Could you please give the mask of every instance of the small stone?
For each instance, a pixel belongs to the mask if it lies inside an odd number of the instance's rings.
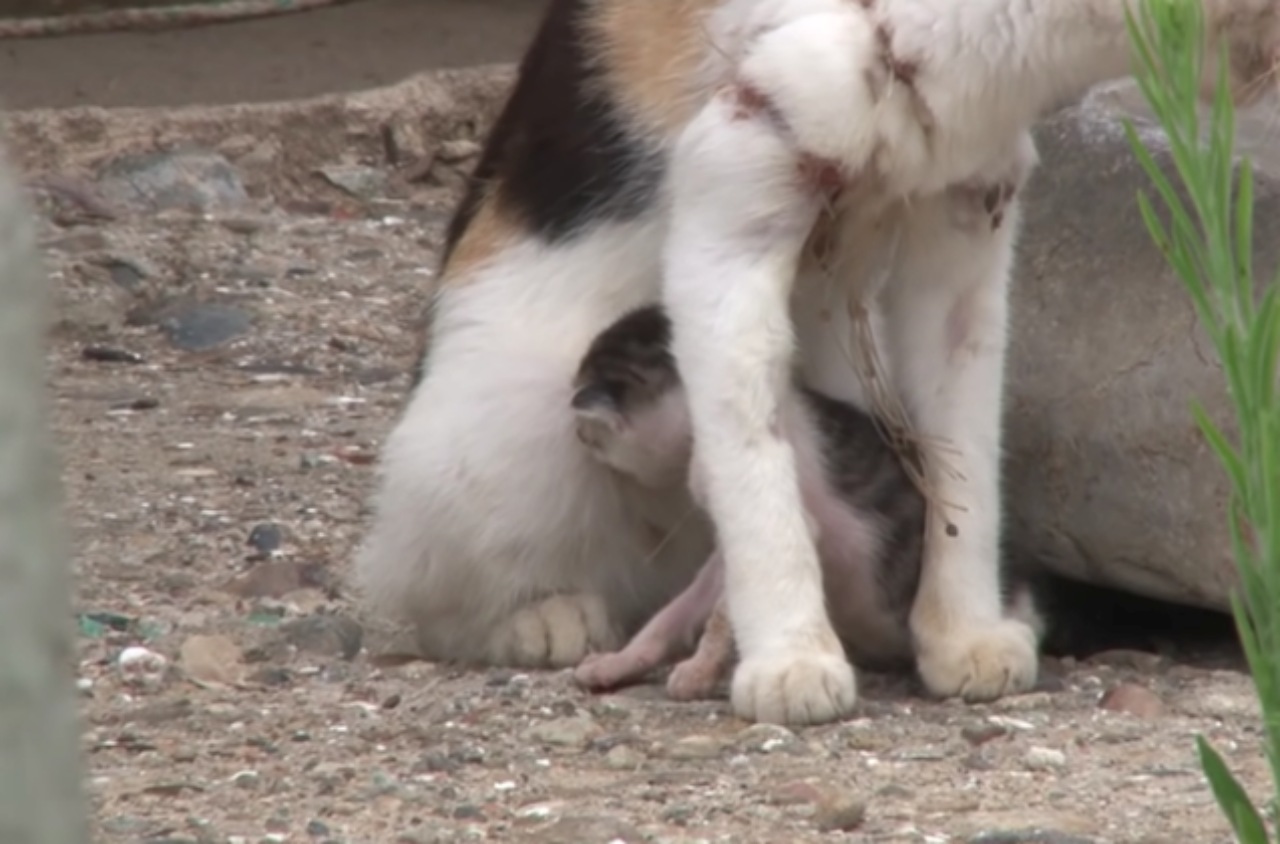
[[[961,729],[961,736],[970,744],[976,747],[1008,734],[1008,729],[1002,725],[985,722],[980,722],[967,725]]]
[[[1098,707],[1112,712],[1125,713],[1144,719],[1155,719],[1163,715],[1165,710],[1163,702],[1155,693],[1140,685],[1129,683],[1121,683],[1108,690],[1102,697]]]
[[[283,540],[282,528],[273,523],[261,523],[252,527],[246,543],[262,554],[269,554],[279,549]]]
[[[852,831],[862,824],[866,815],[867,805],[865,800],[855,795],[840,794],[827,797],[818,804],[813,820],[818,829],[825,832]]]
[[[117,664],[121,674],[127,683],[147,687],[153,687],[162,683],[168,667],[168,660],[162,655],[142,646],[132,646],[124,649],[118,657]]]
[[[81,358],[87,361],[109,363],[141,364],[147,361],[142,355],[132,351],[113,346],[90,344],[81,349]]]
[[[626,745],[618,745],[609,750],[605,755],[605,765],[612,770],[634,770],[644,763],[645,758],[641,753]]]
[[[668,747],[666,755],[671,758],[684,760],[717,758],[725,750],[725,743],[718,738],[706,735],[690,735],[677,740]]]
[[[602,733],[601,729],[595,721],[585,716],[575,716],[538,723],[527,732],[528,737],[537,743],[558,747],[581,749]]]
[[[481,151],[480,145],[474,141],[466,139],[458,139],[443,142],[440,146],[437,155],[440,161],[448,163],[457,163],[478,156]]]
[[[246,770],[234,774],[231,779],[232,784],[241,789],[246,790],[255,790],[261,785],[261,777],[258,771]]]
[[[1065,767],[1067,762],[1065,754],[1060,750],[1038,746],[1031,746],[1024,756],[1024,766],[1031,771],[1044,771],[1059,770]]]
[[[240,648],[226,636],[193,635],[185,640],[180,649],[180,663],[188,679],[202,687],[233,687],[242,683],[244,672],[243,658]]]
[[[360,652],[363,641],[363,628],[359,623],[348,617],[336,614],[322,613],[286,622],[280,626],[279,632],[285,641],[301,651],[324,656],[338,656],[347,661],[354,659]]]
[[[317,819],[312,819],[307,824],[305,830],[308,836],[314,838],[328,838],[331,834],[330,828],[323,822]]]
[[[681,826],[687,825],[696,815],[696,810],[691,805],[678,803],[666,806],[661,813],[661,819],[666,822]]]
[[[387,175],[376,168],[357,165],[336,165],[321,168],[319,172],[326,181],[356,198],[367,199],[385,194],[388,182]]]
[[[171,309],[160,318],[160,324],[174,346],[186,351],[205,351],[222,345],[245,334],[252,326],[252,319],[246,312],[233,306],[201,303],[193,303]]]
[[[134,291],[140,287],[143,280],[151,276],[155,275],[155,271],[147,267],[141,262],[135,259],[112,256],[103,259],[97,263],[107,272],[112,282],[125,290]]]
[[[737,735],[735,743],[743,749],[764,753],[769,753],[779,750],[791,749],[798,746],[799,742],[795,733],[789,729],[779,725],[762,723],[753,725],[743,730]]]

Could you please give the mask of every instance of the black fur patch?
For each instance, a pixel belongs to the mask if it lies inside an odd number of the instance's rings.
[[[495,191],[493,199],[535,234],[552,243],[569,238],[589,227],[588,222],[621,222],[636,217],[653,203],[666,166],[660,149],[629,131],[611,104],[595,94],[591,84],[600,82],[601,69],[594,65],[582,31],[584,16],[591,14],[592,0],[552,0],[541,27],[521,64],[516,84],[490,135],[447,233],[444,260],[449,256],[479,208],[487,189]]]
[[[678,383],[676,362],[670,351],[671,325],[665,310],[659,305],[636,308],[623,316],[594,338],[583,358],[574,382],[577,389],[572,404],[577,409],[608,404],[612,410],[623,415],[651,403]]]

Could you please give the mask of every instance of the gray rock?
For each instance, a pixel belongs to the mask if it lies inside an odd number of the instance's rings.
[[[1225,475],[1194,424],[1189,405],[1197,399],[1221,425],[1227,405],[1224,379],[1183,287],[1152,244],[1135,204],[1139,189],[1152,193],[1114,114],[1087,103],[1050,118],[1036,132],[1042,160],[1028,195],[1017,267],[1008,370],[1007,432],[1008,532],[1012,551],[1018,558],[1036,560],[1063,575],[1168,600],[1225,610],[1235,577],[1225,516],[1228,489]],[[1255,259],[1261,276],[1270,276],[1280,255],[1280,200],[1275,181],[1260,174],[1256,180]],[[1149,144],[1163,136],[1153,126],[1142,130]]]
[[[241,208],[249,203],[249,197],[236,169],[221,155],[201,149],[185,149],[125,155],[108,162],[100,174],[99,189],[104,198],[113,205],[140,211],[180,210],[197,213]]]
[[[160,323],[172,343],[179,348],[189,351],[204,351],[224,344],[246,333],[252,326],[252,318],[239,308],[225,305],[202,303],[192,303],[173,307],[161,316]]]
[[[387,175],[377,168],[355,165],[335,165],[321,168],[319,172],[330,183],[357,198],[369,198],[385,194],[387,187]]]

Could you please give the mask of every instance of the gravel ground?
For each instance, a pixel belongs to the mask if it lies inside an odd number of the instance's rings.
[[[102,842],[440,842],[490,840],[574,844],[625,842],[972,842],[976,844],[1176,844],[1231,841],[1195,762],[1193,736],[1206,734],[1257,795],[1267,786],[1258,715],[1248,678],[1231,667],[1124,649],[1046,662],[1038,690],[985,707],[927,701],[907,678],[865,676],[857,714],[844,723],[799,731],[740,723],[722,701],[675,705],[652,685],[609,696],[588,696],[562,673],[467,672],[396,657],[387,633],[360,617],[343,582],[364,522],[376,452],[404,397],[419,315],[460,171],[475,152],[477,117],[436,120],[427,153],[379,158],[386,127],[342,124],[342,143],[362,152],[314,169],[304,152],[334,148],[316,128],[334,113],[322,107],[308,120],[237,111],[218,149],[150,154],[153,144],[225,122],[223,116],[144,113],[20,117],[13,136],[48,220],[44,242],[60,299],[49,362],[76,550],[79,663],[96,835]]]

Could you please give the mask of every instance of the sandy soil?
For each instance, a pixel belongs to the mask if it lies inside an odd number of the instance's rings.
[[[105,842],[384,842],[521,841],[560,844],[847,841],[1000,844],[1215,844],[1231,840],[1195,763],[1193,737],[1206,734],[1259,796],[1266,790],[1259,722],[1248,679],[1233,664],[1130,651],[1046,662],[1039,690],[985,707],[927,701],[909,679],[866,676],[857,716],[841,724],[797,731],[743,724],[723,703],[673,704],[653,685],[602,698],[578,692],[564,673],[471,672],[386,658],[387,637],[360,617],[342,580],[365,521],[375,455],[404,398],[420,309],[458,181],[486,119],[458,80],[447,94],[409,88],[388,99],[253,109],[17,115],[11,135],[47,218],[45,244],[59,297],[50,368],[76,550],[79,663],[97,840]],[[203,151],[129,158],[180,141]],[[429,105],[406,123],[383,123],[408,103]]]

